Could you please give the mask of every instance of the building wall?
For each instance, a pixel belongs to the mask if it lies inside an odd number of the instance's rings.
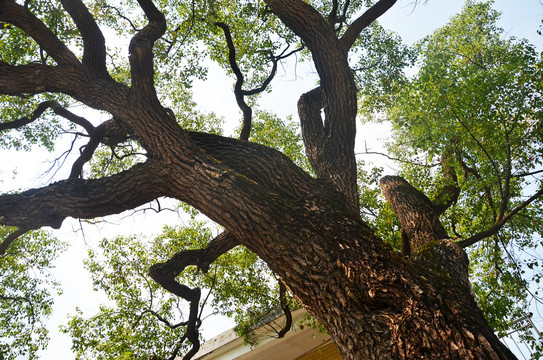
[[[296,359],[297,360],[340,360],[342,359],[334,343],[330,341],[330,343],[312,351]]]

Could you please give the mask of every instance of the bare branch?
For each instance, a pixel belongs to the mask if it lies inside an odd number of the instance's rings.
[[[10,129],[14,129],[22,127],[31,123],[35,121],[49,108],[53,109],[56,114],[61,116],[69,120],[74,123],[83,127],[87,132],[90,136],[94,131],[95,127],[88,120],[73,113],[64,108],[54,101],[45,101],[40,103],[36,109],[32,113],[29,117],[24,117],[20,119],[10,122],[6,123],[0,123],[0,131]]]
[[[71,93],[71,79],[75,75],[70,69],[38,64],[34,64],[14,66],[8,64],[4,62],[0,61],[0,93],[8,95],[19,96],[30,94],[36,94],[48,92],[58,92]]]
[[[47,109],[53,106],[54,102],[50,101],[46,101],[39,104],[37,108],[33,111],[30,117],[24,117],[20,119],[5,123],[0,123],[0,131],[11,129],[16,129],[27,125],[33,122],[39,118]]]
[[[431,168],[440,165],[440,161],[439,163],[425,164],[413,161],[406,160],[394,157],[391,156],[385,153],[373,151],[369,151],[367,147],[367,144],[365,142],[365,151],[362,153],[358,153],[355,155],[361,155],[365,154],[370,155],[377,155],[385,157],[391,160],[399,162],[413,165],[427,168]]]
[[[464,248],[472,245],[483,239],[484,239],[497,233],[512,217],[525,208],[534,201],[540,198],[543,194],[543,189],[537,192],[525,201],[512,210],[506,215],[498,222],[491,227],[474,235],[469,238],[459,242],[459,245]]]
[[[132,29],[137,32],[142,30],[140,29],[138,29],[134,24],[128,17],[124,16],[122,12],[117,8],[116,7],[105,4],[100,4],[101,7],[108,9],[113,9],[118,14],[116,15],[128,22]]]
[[[48,27],[23,6],[19,5],[12,0],[2,0],[0,3],[0,21],[12,24],[18,27],[30,36],[59,64],[77,66],[81,65],[76,56],[62,43]]]
[[[89,121],[83,117],[79,116],[64,108],[58,104],[53,104],[52,108],[55,113],[80,126],[84,128],[88,135],[92,135],[95,129],[94,125]]]
[[[522,177],[531,176],[541,173],[543,173],[543,170],[539,170],[531,172],[527,172],[516,174],[512,174],[511,177],[514,178]]]
[[[302,45],[301,47],[294,50],[286,54],[285,54],[288,49],[288,47],[278,56],[271,55],[272,69],[268,77],[264,81],[260,87],[250,90],[242,90],[242,94],[246,96],[250,95],[254,95],[265,91],[267,87],[273,79],[276,73],[277,69],[277,63],[281,60],[286,58],[294,54],[303,50],[304,46]]]
[[[243,124],[240,136],[240,140],[248,140],[250,134],[252,118],[252,109],[245,102],[242,88],[244,81],[243,75],[237,64],[236,58],[236,54],[234,45],[229,27],[224,23],[220,22],[216,22],[215,25],[221,28],[224,32],[229,52],[229,60],[230,66],[236,77],[236,82],[234,90],[236,101],[243,113]]]

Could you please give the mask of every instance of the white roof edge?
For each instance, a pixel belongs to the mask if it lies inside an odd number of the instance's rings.
[[[220,353],[228,351],[244,344],[243,338],[239,337],[234,329],[234,327],[204,342],[197,353],[195,355],[194,360],[205,359],[208,354],[219,351]],[[257,334],[257,337],[265,343],[265,339],[271,339],[269,336],[269,329],[266,329],[266,324],[250,332],[253,334]],[[292,312],[292,322],[294,327],[298,323],[307,312],[303,307]],[[275,321],[281,321],[286,317],[283,315],[269,322],[268,324]],[[250,347],[248,345],[246,352],[250,351]]]

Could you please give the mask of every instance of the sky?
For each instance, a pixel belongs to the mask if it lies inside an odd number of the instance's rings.
[[[95,246],[100,238],[131,233],[158,233],[163,225],[178,223],[184,219],[173,213],[164,213],[156,214],[149,212],[143,217],[131,217],[129,212],[123,216],[111,218],[109,223],[96,226],[85,226],[82,232],[80,222],[69,220],[54,234],[71,243],[71,248],[59,258],[53,274],[62,284],[64,294],[56,298],[54,313],[49,322],[51,341],[47,351],[41,352],[42,359],[53,359],[58,360],[73,359],[70,349],[71,343],[68,337],[57,332],[58,325],[66,323],[68,314],[74,313],[76,305],[89,315],[97,310],[99,302],[105,300],[104,296],[93,292],[90,278],[81,264],[89,246]],[[409,44],[419,40],[440,26],[445,24],[450,17],[460,11],[464,2],[457,0],[430,0],[415,7],[412,0],[399,0],[397,4],[379,20],[383,26],[399,33],[404,41]],[[297,67],[295,71],[292,66],[280,70],[272,85],[274,90],[272,94],[265,94],[260,102],[262,108],[273,110],[281,116],[294,115],[296,111],[296,102],[302,93],[314,87],[316,78],[314,69],[309,66]],[[504,13],[500,24],[505,30],[507,35],[526,38],[540,49],[543,49],[543,37],[536,34],[543,18],[543,6],[539,0],[496,0],[494,7]],[[213,111],[225,118],[230,128],[236,126],[240,116],[232,90],[232,80],[228,78],[218,68],[211,68],[207,81],[196,81],[194,89],[194,97],[202,111]],[[52,155],[31,153],[15,156],[13,152],[1,151],[2,167],[0,171],[0,191],[12,190],[22,187],[33,187],[42,185],[49,180],[41,175],[49,166],[47,159]],[[372,147],[378,147],[386,134],[380,129],[370,126],[359,126],[357,140],[359,147],[366,141]],[[220,318],[209,326],[204,323],[204,336],[209,338],[231,327],[234,323]],[[56,179],[64,178],[69,170],[69,164],[58,175]],[[12,178],[14,169],[18,174],[16,183]],[[84,115],[85,109],[71,109]],[[94,119],[97,123],[101,119]]]

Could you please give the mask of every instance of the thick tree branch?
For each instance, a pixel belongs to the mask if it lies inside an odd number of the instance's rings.
[[[137,101],[144,102],[159,103],[154,86],[153,51],[154,43],[166,32],[166,21],[164,15],[157,9],[152,0],[138,0],[139,5],[143,10],[148,19],[148,24],[132,38],[129,47],[132,84],[131,85],[131,93],[136,96]]]
[[[396,176],[385,176],[380,181],[380,185],[385,197],[398,217],[402,228],[402,235],[406,236],[409,241],[412,251],[416,254],[419,249],[425,244],[430,242],[448,238],[447,234],[439,219],[438,214],[431,201],[423,193],[416,189],[403,178]]]
[[[92,180],[65,180],[50,185],[43,188],[28,190],[18,194],[8,194],[0,196],[0,225],[16,226],[21,228],[36,229],[46,225],[58,229],[66,217],[87,219],[114,214],[140,206],[159,197],[167,194],[167,190],[162,182],[164,177],[164,168],[161,163],[149,161],[145,163],[136,165],[128,170],[107,178]]]
[[[62,0],[62,5],[72,18],[76,24],[82,36],[84,46],[84,50],[82,62],[87,67],[96,75],[109,77],[106,67],[106,51],[105,40],[103,34],[85,5],[79,0]]]
[[[322,89],[318,87],[302,95],[298,101],[298,111],[300,118],[301,129],[307,156],[318,177],[326,177],[325,169],[321,169],[321,164],[324,164],[323,158],[324,132],[323,120],[321,114],[321,110],[323,106],[324,99],[323,98]]]
[[[387,200],[400,221],[402,229],[402,254],[412,256],[414,262],[435,273],[439,276],[445,276],[453,286],[462,287],[468,292],[470,288],[468,273],[469,263],[467,255],[458,244],[448,239],[447,234],[439,219],[439,215],[430,200],[422,193],[402,178],[397,176],[385,176],[380,181],[380,185]]]
[[[80,63],[76,56],[67,48],[65,44],[60,41],[51,30],[29,11],[24,7],[19,5],[12,0],[0,0],[0,21],[12,24],[18,27],[34,39],[58,64],[66,65],[79,66]]]
[[[0,93],[7,95],[20,96],[28,94],[36,94],[48,92],[61,92],[69,94],[73,92],[73,85],[72,80],[74,73],[69,68],[61,67],[55,67],[39,64],[34,64],[14,66],[8,64],[0,61]]]
[[[516,207],[512,210],[506,215],[502,217],[502,219],[491,227],[474,235],[469,238],[459,242],[459,245],[464,248],[472,245],[483,239],[487,238],[497,233],[512,217],[525,208],[533,202],[543,196],[543,189],[537,192],[525,201]]]
[[[352,46],[355,43],[356,39],[365,28],[391,8],[396,2],[396,0],[380,0],[358,18],[349,26],[340,40],[343,49],[347,52]]]
[[[356,182],[356,161],[354,153],[354,149],[356,130],[356,89],[352,72],[349,67],[347,56],[333,29],[317,10],[301,0],[267,0],[266,2],[274,13],[303,40],[311,52],[315,66],[321,81],[322,102],[320,108],[311,108],[307,117],[300,113],[300,119],[308,119],[311,123],[309,127],[315,127],[320,116],[314,116],[319,110],[324,109],[324,118],[323,137],[319,139],[314,139],[308,147],[320,148],[318,169],[314,169],[324,179],[330,181],[338,190],[344,194],[347,208],[354,214],[358,212],[358,196]],[[305,100],[304,105],[309,105]]]

